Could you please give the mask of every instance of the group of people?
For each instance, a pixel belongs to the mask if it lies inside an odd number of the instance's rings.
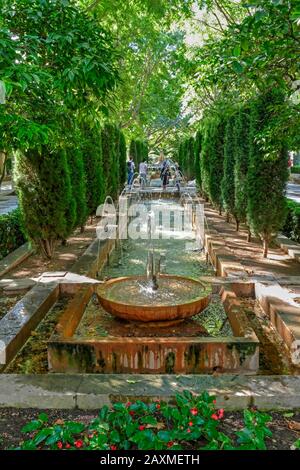
[[[162,184],[163,190],[166,190],[168,184],[171,176],[171,164],[169,160],[164,158],[160,166],[160,177]],[[144,161],[139,164],[139,176],[140,184],[143,188],[146,184],[148,179],[148,166],[146,161]],[[135,171],[135,164],[132,157],[130,157],[127,163],[127,168],[128,176],[127,181],[128,185],[132,185],[134,177]],[[182,178],[182,174],[179,166],[176,162],[174,165],[174,177],[175,185],[178,191],[180,191],[180,185]]]

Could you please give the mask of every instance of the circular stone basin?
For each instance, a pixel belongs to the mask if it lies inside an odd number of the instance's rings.
[[[102,285],[98,290],[98,295],[100,303],[106,311],[117,317],[130,321],[149,322],[162,322],[180,320],[190,317],[199,313],[207,307],[210,301],[211,288],[199,281],[193,279],[172,275],[165,275],[161,274],[158,279],[158,290],[153,290],[151,286],[151,282],[144,276],[123,277],[109,280]]]

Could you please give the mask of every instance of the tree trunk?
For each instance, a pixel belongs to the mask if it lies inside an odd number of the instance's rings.
[[[0,167],[1,172],[0,175],[0,187],[5,176],[6,165],[8,156],[7,152],[2,152],[4,151],[0,152],[1,153],[4,155],[2,166],[2,170]]]
[[[238,219],[237,218],[235,219],[236,223],[236,231],[239,232],[239,225],[240,223]]]
[[[230,216],[228,212],[226,212],[226,222],[229,223],[230,221]]]
[[[40,240],[40,244],[43,255],[47,258],[50,259],[53,257],[53,251],[54,245],[52,240]]]
[[[263,242],[263,258],[267,258],[268,255],[269,241],[268,239],[264,239]]]
[[[83,224],[80,228],[80,233],[83,233],[85,231],[85,227]]]
[[[249,228],[248,229],[247,242],[251,242],[251,232]]]

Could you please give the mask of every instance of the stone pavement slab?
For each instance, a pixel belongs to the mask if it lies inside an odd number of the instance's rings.
[[[261,409],[268,410],[283,410],[300,409],[300,376],[275,376],[201,375],[177,375],[105,374],[63,374],[31,375],[1,374],[0,379],[0,407],[70,409],[74,408],[85,409],[97,409],[105,404],[109,405],[117,401],[124,401],[142,399],[149,401],[160,399],[172,401],[177,393],[186,390],[199,394],[205,390],[217,397],[217,406],[223,407],[227,410],[235,410],[245,408],[249,406],[257,406]]]

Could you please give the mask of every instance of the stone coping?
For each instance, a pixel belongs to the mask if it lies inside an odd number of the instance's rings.
[[[103,374],[99,375],[91,374],[77,374],[73,375],[63,374],[34,375],[1,374],[0,379],[0,407],[21,408],[56,409],[97,409],[105,404],[110,405],[118,400],[124,402],[140,399],[151,401],[159,399],[172,401],[177,393],[186,390],[199,394],[204,391],[216,396],[218,407],[223,407],[227,410],[239,410],[252,406],[256,406],[262,410],[300,410],[300,377],[279,375],[274,376],[206,375],[179,375]]]
[[[30,244],[31,243],[25,243],[2,259],[0,262],[0,277],[2,276],[14,268],[30,256],[34,251]]]

